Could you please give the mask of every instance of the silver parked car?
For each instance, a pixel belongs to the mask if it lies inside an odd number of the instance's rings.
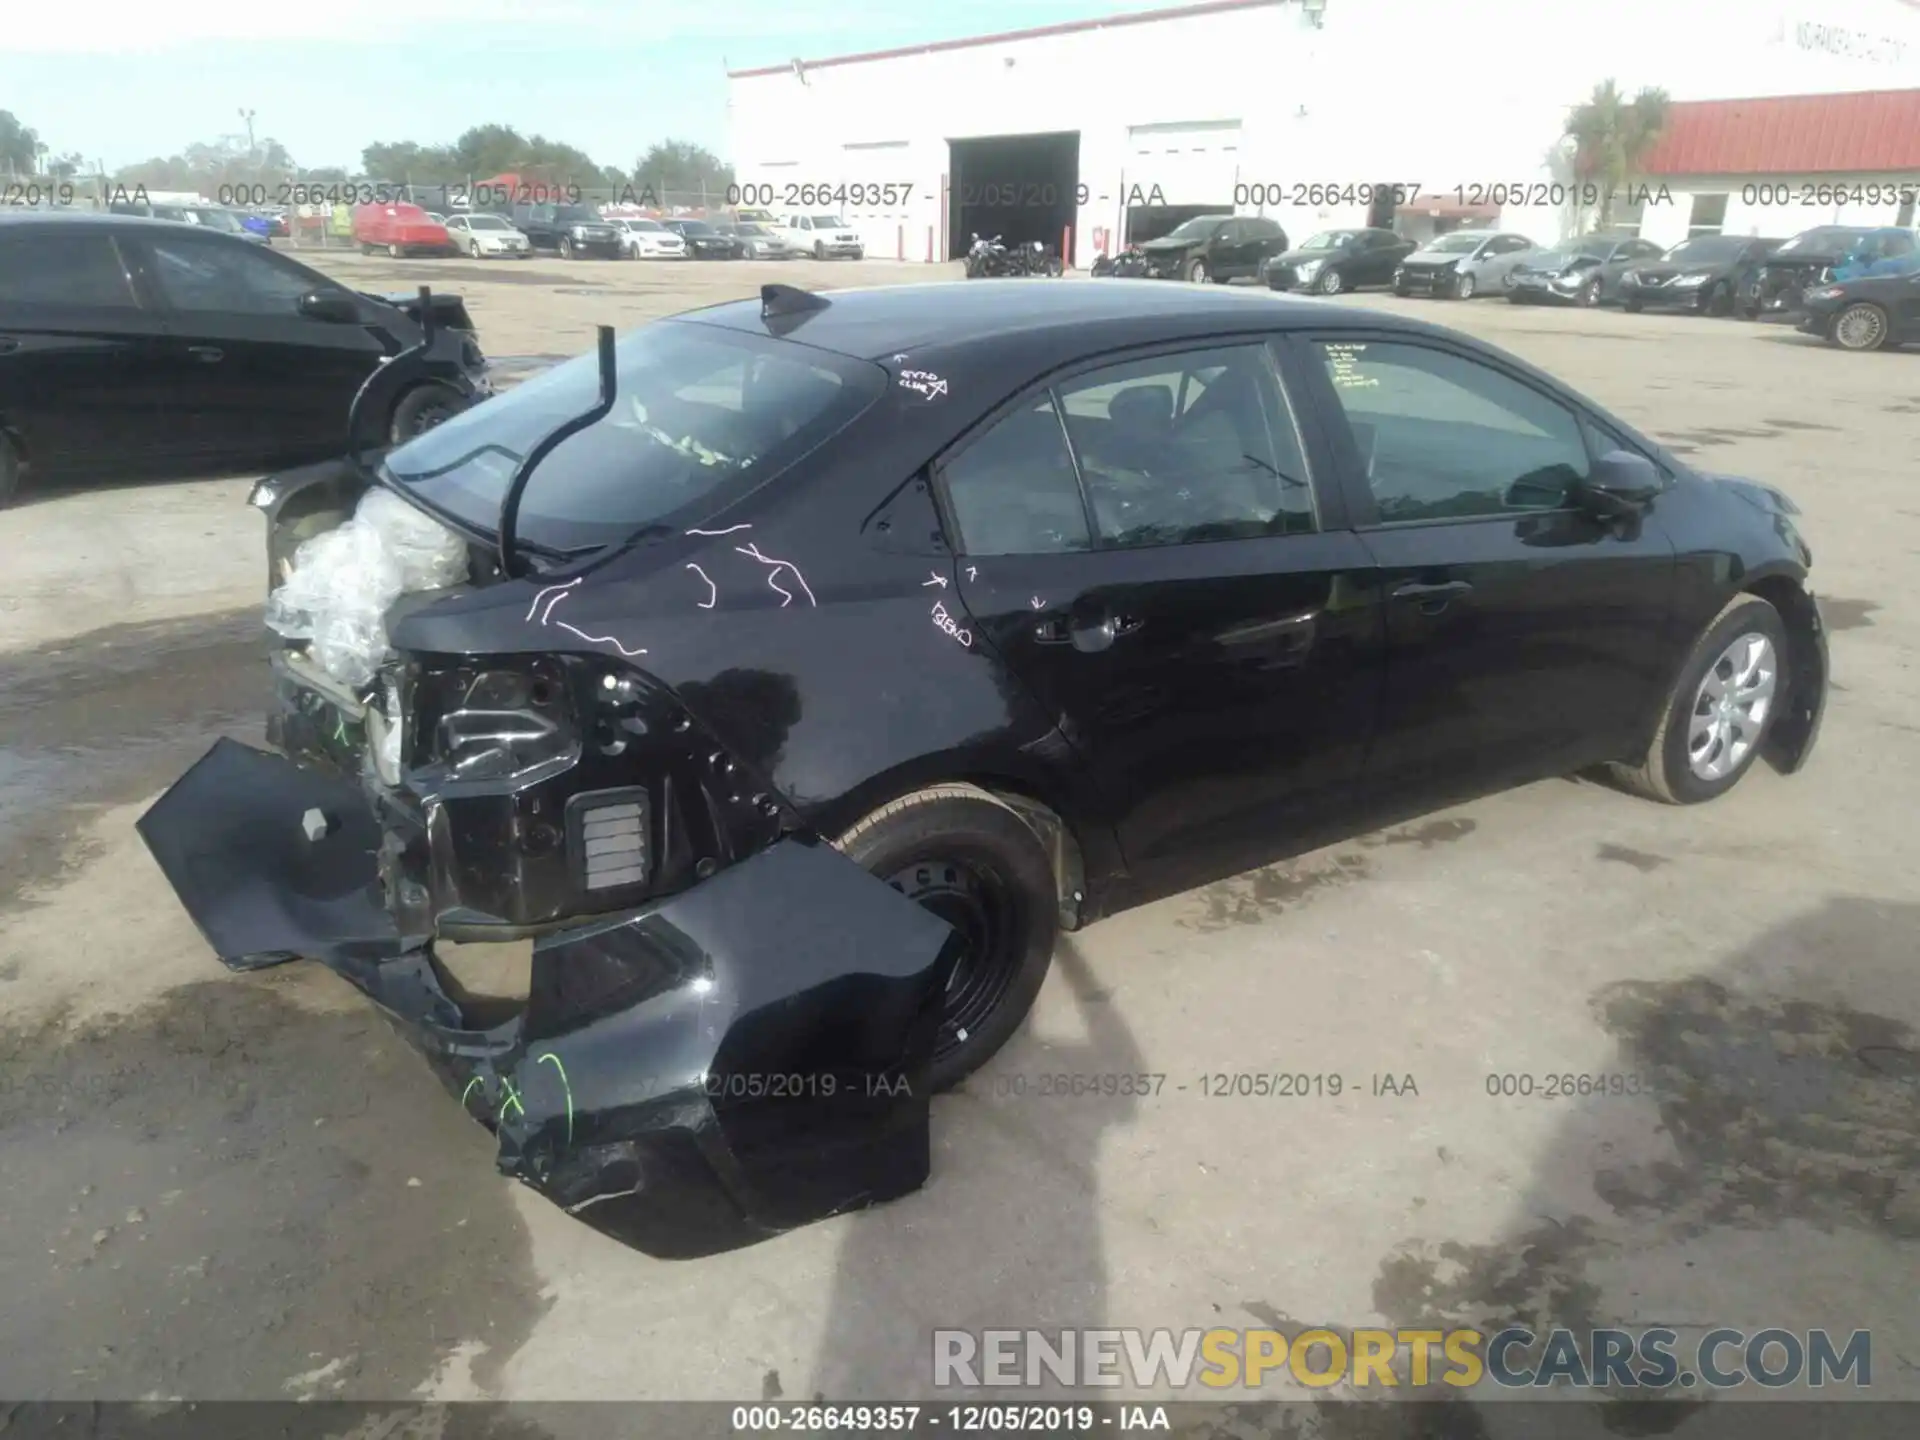
[[[1467,299],[1477,294],[1500,293],[1510,288],[1515,268],[1541,248],[1525,236],[1510,232],[1459,230],[1442,236],[1407,257],[1393,275],[1394,293],[1401,296],[1417,294]]]

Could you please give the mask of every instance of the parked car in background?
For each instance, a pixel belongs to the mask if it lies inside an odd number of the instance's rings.
[[[670,230],[658,220],[642,217],[610,217],[608,221],[620,231],[623,254],[630,259],[686,259],[688,254],[684,238]]]
[[[1299,247],[1284,252],[1267,261],[1261,276],[1271,290],[1310,290],[1326,296],[1375,285],[1389,285],[1402,262],[1417,248],[1414,244],[1386,228],[1369,227],[1325,231],[1312,236]]]
[[[460,566],[450,587],[403,595],[388,612],[374,680],[354,689],[295,640],[270,642],[269,752],[224,736],[138,820],[138,831],[219,962],[236,971],[305,957],[337,972],[402,1025],[453,1101],[495,1135],[497,1167],[604,1234],[658,1256],[706,1256],[913,1191],[931,1175],[930,1095],[955,1088],[1015,1038],[1050,972],[1086,1002],[1106,996],[1063,931],[1413,815],[1604,763],[1666,805],[1714,803],[1763,762],[1790,774],[1814,751],[1830,682],[1795,503],[1766,484],[1701,472],[1572,388],[1489,344],[1377,310],[1239,297],[1208,287],[974,281],[810,293],[787,286],[644,325],[386,456],[378,487],[338,466],[265,481],[270,556],[287,517],[423,532]],[[449,983],[436,943],[537,936],[516,998],[482,1010]],[[800,1090],[713,1086],[730,1075],[810,1076]],[[1672,814],[1660,830],[1707,836],[1740,819]],[[405,1104],[399,1083],[372,1087],[373,1104]],[[1456,913],[1445,933],[1505,919]],[[547,458],[509,494],[517,459]],[[397,1189],[410,1161],[369,1182]]]
[[[779,259],[796,257],[806,253],[783,231],[763,223],[737,220],[718,222],[715,226],[716,231],[739,241],[745,248],[745,259]]]
[[[1392,273],[1394,294],[1404,297],[1417,294],[1467,300],[1479,294],[1498,293],[1510,287],[1515,268],[1540,248],[1527,237],[1518,233],[1459,230],[1440,237],[1409,254]]]
[[[1621,275],[1618,291],[1625,310],[1633,313],[1648,308],[1687,308],[1709,316],[1733,314],[1738,296],[1748,289],[1766,258],[1784,243],[1781,239],[1702,234],[1680,243],[1655,262],[1634,264]]]
[[[1515,269],[1508,299],[1515,304],[1540,303],[1595,306],[1619,299],[1619,278],[1633,265],[1659,259],[1664,252],[1660,245],[1631,236],[1603,234],[1581,238],[1525,258]]]
[[[859,260],[864,257],[864,246],[857,232],[838,216],[800,213],[794,213],[787,216],[779,227],[792,242],[815,259],[844,258]]]
[[[189,224],[198,223],[183,203],[117,200],[109,204],[108,213],[120,216],[157,219]]]
[[[444,224],[434,221],[422,207],[406,202],[362,204],[354,207],[351,213],[352,237],[364,255],[383,250],[392,257],[427,254],[444,255],[453,252],[451,237]]]
[[[582,203],[570,204],[540,203],[513,205],[510,218],[515,227],[526,235],[533,249],[552,252],[564,259],[587,257],[619,259],[625,256],[624,232],[606,219],[596,205]]]
[[[475,259],[505,256],[521,259],[531,258],[532,248],[529,238],[498,215],[481,212],[453,214],[445,223],[450,240],[454,247]]]
[[[1287,250],[1287,235],[1277,222],[1261,217],[1239,217],[1222,214],[1190,218],[1166,235],[1140,244],[1137,249],[1145,257],[1147,277],[1222,283],[1238,278],[1258,278],[1265,262]]]
[[[746,258],[746,247],[737,237],[721,233],[712,223],[704,220],[672,218],[661,222],[685,242],[689,257],[696,260],[738,260]]]
[[[1739,313],[1748,320],[1765,316],[1795,316],[1802,312],[1805,291],[1834,281],[1836,270],[1850,264],[1871,265],[1885,259],[1896,259],[1916,252],[1915,232],[1895,228],[1828,225],[1805,230],[1786,241],[1761,265],[1740,300]]]
[[[271,227],[263,221],[257,221],[253,224],[246,223],[254,217],[243,216],[240,212],[221,206],[186,207],[186,217],[189,222],[261,244],[269,244]]]
[[[1806,333],[1818,335],[1839,348],[1857,351],[1893,348],[1903,344],[1920,344],[1920,257],[1914,257],[1917,264],[1901,273],[1876,274],[1810,287],[1803,298],[1804,313],[1797,328]]]
[[[364,381],[395,354],[421,341],[417,296],[381,297],[355,292],[281,253],[204,225],[160,225],[144,218],[28,212],[0,217],[0,334],[13,343],[0,349],[0,504],[22,484],[107,475],[158,478],[239,472],[322,460],[344,452],[349,405]],[[458,295],[435,295],[436,322],[426,379],[385,403],[365,444],[395,443],[410,438],[490,392],[483,357]]]

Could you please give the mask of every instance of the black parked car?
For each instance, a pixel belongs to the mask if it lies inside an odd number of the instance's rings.
[[[408,1025],[456,1101],[499,1137],[499,1164],[592,1226],[659,1255],[704,1253],[907,1192],[929,1175],[929,1091],[958,1083],[1016,1032],[1065,929],[1424,807],[1609,761],[1651,797],[1686,804],[1724,795],[1762,754],[1791,771],[1814,745],[1827,689],[1826,645],[1790,500],[1762,484],[1703,473],[1544,373],[1472,338],[1384,314],[1175,286],[1048,285],[991,280],[812,294],[785,286],[648,325],[393,450],[370,481],[334,464],[271,477],[267,532],[340,523],[361,493],[435,517],[467,559],[466,582],[400,597],[384,621],[391,654],[368,686],[333,684],[295,644],[275,653],[274,755],[223,739],[142,818],[140,832],[221,960],[241,969],[301,956],[327,963]],[[535,937],[525,992],[463,1000],[435,940]]]
[[[1706,315],[1724,316],[1734,312],[1738,296],[1748,289],[1766,258],[1783,245],[1780,239],[1709,235],[1690,238],[1671,249],[1659,262],[1636,264],[1622,273],[1617,287],[1625,310],[1635,313],[1646,308],[1687,308]]]
[[[1419,247],[1388,229],[1365,228],[1327,231],[1309,238],[1304,244],[1268,260],[1261,275],[1271,290],[1310,290],[1327,296],[1368,286],[1392,284],[1395,270]]]
[[[1891,227],[1821,226],[1799,233],[1780,246],[1759,269],[1740,298],[1739,313],[1749,319],[1771,316],[1791,317],[1801,312],[1805,290],[1833,282],[1836,270],[1851,263],[1863,266],[1916,253],[1915,232]]]
[[[566,259],[585,257],[619,259],[624,257],[623,231],[606,221],[596,206],[589,204],[561,204],[543,203],[514,205],[510,216],[512,224],[525,235],[534,251],[551,251]]]
[[[1920,342],[1920,265],[1904,273],[1867,276],[1815,287],[1804,294],[1804,313],[1797,329],[1818,336],[1843,349],[1866,351]]]
[[[1629,268],[1659,259],[1664,253],[1660,245],[1633,237],[1601,234],[1570,241],[1526,260],[1514,272],[1507,299],[1516,304],[1538,303],[1595,306],[1620,300],[1620,280]]]
[[[1189,219],[1165,236],[1135,246],[1145,262],[1145,275],[1150,278],[1171,278],[1199,282],[1226,283],[1234,278],[1256,278],[1267,260],[1287,250],[1287,236],[1277,222],[1265,218],[1216,215]]]
[[[207,228],[149,219],[24,212],[0,216],[0,505],[16,494],[24,476],[34,481],[128,475],[149,478],[236,472],[312,462],[344,452],[349,402],[382,361],[423,339],[416,297],[384,298],[357,293],[266,247]],[[386,400],[368,444],[406,440],[489,392],[485,364],[458,296],[434,296],[433,358],[419,382]]]
[[[748,258],[748,245],[739,237],[719,231],[710,223],[697,219],[667,219],[662,222],[666,228],[685,240],[689,257],[698,260],[736,260]]]

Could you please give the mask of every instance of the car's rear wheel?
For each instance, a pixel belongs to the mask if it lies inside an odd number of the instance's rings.
[[[816,261],[824,261],[827,257],[824,242],[820,241],[816,241],[813,247],[813,256]]]
[[[1316,284],[1316,288],[1320,294],[1330,296],[1340,294],[1344,287],[1344,277],[1338,270],[1330,268],[1323,272]]]
[[[1616,766],[1614,771],[1629,787],[1646,796],[1670,804],[1692,804],[1714,799],[1732,788],[1752,766],[1778,713],[1787,699],[1789,640],[1780,615],[1770,603],[1752,595],[1740,595],[1730,602],[1702,634],[1668,697],[1649,750],[1636,767]]]
[[[396,403],[389,427],[389,442],[397,446],[438,425],[466,408],[466,400],[452,387],[436,382],[428,382],[408,390]]]
[[[947,989],[929,1080],[935,1091],[952,1088],[997,1053],[1020,1027],[1044,981],[1058,934],[1058,896],[1051,861],[1035,832],[1020,815],[988,793],[968,784],[933,786],[882,806],[838,838],[836,848],[953,927],[964,943]]]
[[[1470,300],[1476,294],[1476,281],[1474,276],[1470,273],[1462,271],[1458,274],[1454,286],[1455,297],[1460,300]]]
[[[1880,349],[1888,342],[1890,327],[1886,311],[1876,304],[1862,301],[1848,306],[1835,317],[1827,333],[1830,342],[1846,350],[1861,352]]]

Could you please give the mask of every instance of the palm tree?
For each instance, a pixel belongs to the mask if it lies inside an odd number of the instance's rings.
[[[1574,143],[1573,168],[1580,181],[1592,183],[1600,190],[1600,228],[1610,225],[1613,195],[1631,179],[1664,128],[1669,102],[1667,91],[1645,87],[1630,100],[1621,93],[1615,81],[1609,79],[1597,85],[1588,101],[1571,110],[1564,132]]]

